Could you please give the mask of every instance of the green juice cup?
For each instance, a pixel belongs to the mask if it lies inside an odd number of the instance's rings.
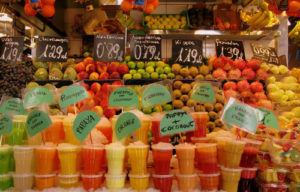
[[[26,120],[27,116],[14,116],[13,121],[13,128],[11,132],[7,136],[7,143],[10,145],[22,145],[24,144],[23,139],[27,137],[26,134]]]
[[[12,149],[10,146],[6,145],[0,147],[0,174],[6,174],[10,171],[9,170],[10,157]]]
[[[4,190],[3,191],[8,189],[13,186],[13,180],[11,175],[5,174],[4,175],[0,175],[0,190]]]

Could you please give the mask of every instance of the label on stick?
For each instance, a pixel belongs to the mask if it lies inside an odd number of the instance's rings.
[[[118,139],[119,140],[120,140],[133,133],[133,132],[141,127],[141,123],[138,117],[133,113],[129,112],[124,112],[126,113],[123,113],[118,117],[115,128],[115,132]]]
[[[86,90],[82,87],[78,85],[73,85],[68,87],[61,93],[59,103],[61,108],[63,108],[68,107],[68,106],[80,101],[84,99],[88,98],[88,94]]]
[[[142,103],[143,107],[148,107],[164,103],[169,102],[171,101],[171,97],[170,93],[167,88],[161,85],[157,84],[158,85],[152,85],[150,86],[143,92],[142,97]]]
[[[10,116],[6,115],[2,115],[1,117],[0,115],[0,135],[7,134],[8,134],[12,131],[13,125],[12,118]]]
[[[26,94],[24,100],[24,105],[27,109],[28,108],[43,104],[48,104],[54,102],[54,98],[53,95],[47,88],[43,87],[36,87],[34,88],[33,88],[29,91]]]
[[[109,99],[109,106],[114,107],[127,107],[134,106],[138,107],[139,105],[139,100],[138,96],[132,89],[123,87],[115,90],[110,94]]]
[[[192,96],[191,94],[191,99],[194,100],[205,103],[213,103],[215,99],[215,94],[214,89],[212,85],[207,83],[199,83],[201,84],[197,84],[193,87]]]
[[[26,127],[29,135],[32,137],[52,125],[52,122],[48,115],[44,112],[39,110],[34,110],[36,111],[32,111],[28,116],[26,122]]]
[[[19,115],[23,115],[27,114],[27,110],[24,108],[22,100],[18,98],[12,98],[3,102],[3,103],[0,107],[0,113],[6,114]]]

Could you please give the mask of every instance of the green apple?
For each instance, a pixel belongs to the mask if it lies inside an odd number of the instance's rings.
[[[152,112],[152,108],[150,107],[146,108],[143,108],[143,112],[146,114],[151,114]]]
[[[152,111],[155,112],[159,112],[159,108],[160,107],[156,106],[155,107],[154,106]]]
[[[126,62],[128,62],[132,59],[131,58],[130,56],[126,56],[125,59]]]
[[[150,74],[147,72],[146,72],[142,74],[143,79],[149,79],[150,78]]]
[[[129,61],[128,63],[128,67],[131,69],[135,69],[136,65],[136,63],[132,61]]]
[[[142,78],[142,74],[138,73],[134,73],[136,74],[133,74],[133,79],[141,79]]]
[[[168,111],[172,110],[172,105],[171,104],[167,104],[162,106],[163,110],[164,111]]]
[[[167,79],[167,75],[165,74],[160,74],[160,79]]]
[[[138,72],[134,69],[130,70],[129,73],[133,75],[134,74]]]
[[[143,69],[138,69],[138,71],[137,72],[141,74],[145,73],[145,70]]]
[[[146,67],[151,66],[151,67],[155,67],[155,62],[151,61],[147,63],[146,66]]]
[[[159,74],[165,73],[164,72],[163,68],[159,67],[157,67],[155,71]]]
[[[139,69],[143,69],[145,65],[144,62],[140,61],[138,62],[137,63],[137,68]]]
[[[156,65],[156,67],[162,67],[162,69],[165,65],[166,64],[162,61],[158,61]]]
[[[146,67],[146,72],[151,73],[155,72],[154,71],[154,67],[150,66]]]
[[[171,68],[167,66],[165,67],[164,68],[164,73],[168,74],[171,73]]]
[[[169,79],[174,79],[175,78],[175,74],[173,73],[168,73],[167,76]]]
[[[123,79],[132,79],[132,75],[130,74],[124,74]]]
[[[158,79],[159,78],[159,74],[156,72],[152,72],[151,75],[151,79]]]

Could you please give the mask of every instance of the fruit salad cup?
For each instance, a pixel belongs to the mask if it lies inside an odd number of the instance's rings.
[[[286,192],[288,191],[288,187],[290,187],[286,184],[282,183],[283,184],[269,183],[261,183],[259,186],[259,191],[262,192]]]
[[[286,177],[288,172],[288,170],[283,168],[270,167],[266,166],[260,166],[258,172],[258,176],[261,181],[269,183],[273,182],[278,183],[282,183],[286,181]]]
[[[245,142],[246,140],[246,145],[245,145],[241,160],[240,165],[242,167],[250,168],[254,167],[257,157],[258,151],[259,153],[259,148],[262,142],[248,139],[244,139]]]
[[[276,139],[272,139],[272,140],[269,144],[269,149],[272,162],[276,163],[274,164],[287,165],[292,166],[298,164],[300,161],[300,141],[296,140]]]

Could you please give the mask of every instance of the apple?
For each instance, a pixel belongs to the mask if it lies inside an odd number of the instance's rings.
[[[89,78],[89,74],[87,72],[83,71],[77,74],[77,78],[80,80],[88,79]]]
[[[231,81],[226,82],[223,86],[223,89],[226,90],[230,89],[235,90],[236,90],[237,86],[235,82]]]
[[[109,79],[109,74],[106,72],[102,72],[100,75],[99,79],[101,80],[105,80]]]
[[[107,72],[107,63],[103,62],[101,62],[97,61],[95,65],[96,65],[97,70],[100,74],[104,72]]]
[[[252,92],[254,92],[254,93],[263,91],[263,86],[261,82],[257,81],[253,82],[252,82],[250,86]]]
[[[240,70],[236,68],[237,69],[231,69],[228,73],[228,78],[231,79],[239,79],[241,76],[241,71]]]
[[[227,100],[231,97],[237,98],[238,94],[235,90],[229,89],[225,91],[224,92],[224,96],[226,99]]]
[[[226,73],[223,69],[219,68],[215,70],[212,75],[214,77],[212,78],[219,79],[226,79],[227,78],[227,74]]]
[[[122,86],[123,85],[122,81],[115,81],[111,84],[113,85],[117,85]]]
[[[107,70],[107,72],[111,74],[114,72],[117,72],[118,67],[118,63],[116,62],[112,62],[108,65]]]
[[[109,79],[120,79],[121,78],[119,73],[115,71],[116,72],[112,72],[109,76]]]
[[[254,70],[258,70],[260,68],[261,62],[259,60],[255,59],[250,59],[252,60],[247,61],[247,68],[250,68]]]
[[[245,91],[250,89],[250,85],[247,80],[242,80],[238,82],[237,85],[237,90],[240,92]]]
[[[103,108],[107,108],[109,106],[109,102],[108,98],[104,98],[106,99],[102,99],[100,102],[100,106]]]
[[[126,64],[122,64],[118,66],[117,71],[121,74],[123,75],[128,73],[129,71],[129,69],[127,65]]]
[[[242,59],[238,59],[234,61],[233,64],[234,67],[239,69],[242,70],[246,67],[246,62]]]
[[[232,65],[230,62],[229,62],[225,63],[225,64],[222,69],[225,71],[227,71],[231,70],[233,66]]]
[[[77,73],[81,72],[86,70],[86,68],[83,62],[79,62],[81,63],[77,63],[75,66],[75,69]]]
[[[96,71],[96,68],[94,64],[88,64],[86,67],[86,72],[90,74]]]
[[[99,74],[97,72],[93,72],[89,75],[89,79],[92,80],[98,80],[99,78]]]
[[[91,90],[96,94],[97,93],[101,90],[101,86],[98,82],[94,82],[91,86]]]
[[[267,71],[264,69],[261,68],[257,70],[256,73],[256,78],[259,80],[266,80],[267,78]]]
[[[84,59],[83,62],[85,65],[86,66],[89,64],[94,64],[94,59],[92,57],[88,57]]]
[[[245,68],[242,72],[242,77],[247,78],[245,79],[251,80],[255,79],[256,75],[256,73],[250,68]]]

